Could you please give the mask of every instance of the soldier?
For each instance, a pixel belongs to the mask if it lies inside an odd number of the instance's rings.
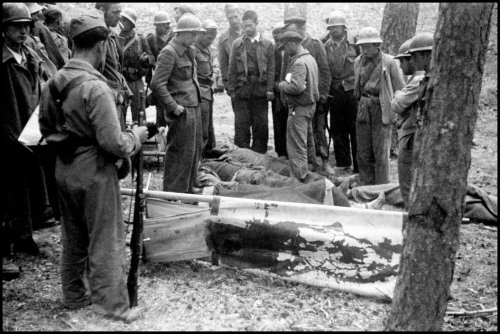
[[[283,33],[284,25],[279,25],[274,28],[272,32],[275,43],[275,67],[274,90],[275,98],[272,104],[273,125],[274,135],[274,141],[275,151],[279,157],[283,156],[288,158],[288,154],[286,148],[286,129],[287,125],[288,111],[282,100],[278,85],[280,82],[280,78],[283,55],[281,37]]]
[[[59,48],[60,53],[63,58],[65,63],[68,61],[71,56],[71,51],[68,46],[68,41],[66,37],[61,33],[63,25],[63,21],[62,12],[58,6],[49,4],[42,12],[45,18],[45,24],[49,29],[57,47]]]
[[[408,53],[412,39],[409,39],[401,45],[398,55],[393,58],[400,60],[400,66],[405,76],[409,76],[407,82],[404,88],[394,93],[394,97],[391,103],[391,110],[398,115],[397,127],[398,129],[398,145],[399,149],[398,160],[398,173],[399,185],[403,200],[405,209],[408,210],[408,205],[409,193],[411,185],[414,135],[416,131],[417,123],[418,99],[419,95],[420,82],[424,77],[426,71],[416,71],[414,65],[410,60],[412,54]]]
[[[106,44],[110,31],[106,26],[101,13],[94,9],[71,20],[70,29],[75,49],[73,58],[51,79],[43,93],[40,106],[39,122],[41,133],[57,155],[55,172],[63,216],[61,225],[62,261],[61,275],[64,306],[70,309],[82,308],[92,303],[105,310],[106,315],[126,322],[135,321],[141,314],[135,309],[130,309],[125,277],[126,248],[119,180],[115,164],[118,158],[125,158],[139,151],[148,134],[146,127],[138,127],[122,132],[116,110],[115,95],[106,82],[106,78],[101,73],[106,57]]]
[[[124,39],[125,46],[124,47],[123,74],[129,87],[133,94],[130,105],[132,118],[133,122],[138,122],[139,118],[140,101],[140,91],[144,89],[143,77],[146,75],[154,61],[151,51],[145,37],[135,31],[137,16],[136,12],[130,8],[125,8],[121,14],[121,18],[123,27],[119,35]]]
[[[219,38],[218,47],[218,56],[219,66],[221,73],[224,89],[228,90],[227,83],[227,77],[231,47],[234,41],[242,35],[241,15],[240,10],[237,6],[233,5],[225,5],[225,14],[228,21],[229,25],[228,29],[221,34]],[[234,104],[233,109],[234,111]]]
[[[327,99],[330,86],[331,77],[325,49],[320,40],[311,37],[306,31],[306,19],[299,17],[290,17],[284,21],[287,31],[294,31],[300,34],[303,38],[302,45],[313,57],[318,65],[319,77],[318,86],[320,98],[316,105],[316,109],[312,123],[312,136],[308,140],[309,162],[313,164],[314,169],[320,169],[315,159],[318,154],[322,160],[322,168],[326,173],[331,174],[335,173],[329,162],[329,146],[325,135],[327,114]],[[283,65],[282,69],[285,69],[288,63],[288,56],[285,54],[283,61]],[[281,78],[283,80],[283,72]]]
[[[344,13],[340,11],[333,11],[326,21],[329,32],[329,38],[325,44],[328,62],[332,78],[330,88],[331,99],[329,104],[330,114],[330,129],[333,139],[336,167],[344,170],[349,169],[352,163],[354,174],[359,172],[356,156],[357,147],[356,138],[356,118],[357,110],[356,106],[357,102],[353,95],[354,87],[354,69],[353,64],[355,59],[360,53],[359,47],[355,45],[354,37],[348,29]]]
[[[201,95],[197,78],[195,57],[196,49],[192,46],[196,40],[198,34],[204,31],[198,18],[191,14],[184,14],[180,19],[174,31],[176,35],[159,54],[155,72],[152,79],[151,86],[159,101],[165,106],[167,115],[172,119],[167,136],[167,142],[164,170],[163,191],[169,191],[187,193],[194,193],[194,185],[196,180],[202,145],[201,113],[200,109]]]
[[[235,129],[234,144],[241,148],[250,148],[259,153],[266,153],[267,145],[269,135],[268,122],[268,102],[274,99],[273,89],[274,85],[275,63],[274,47],[272,41],[263,36],[257,31],[258,19],[257,14],[250,10],[244,13],[242,19],[243,23],[244,35],[233,42],[230,54],[228,73],[228,92],[231,97],[235,119]]]
[[[154,64],[155,66],[160,51],[167,45],[172,34],[170,26],[170,20],[166,11],[159,11],[154,15],[153,22],[155,28],[155,32],[149,34],[146,38],[147,41],[155,60]],[[167,121],[165,117],[165,107],[155,98],[153,93],[154,104],[156,107],[156,123],[158,127],[164,127],[167,125]],[[146,82],[150,86],[154,68],[152,66],[146,77]]]
[[[371,27],[366,27],[359,32],[356,44],[361,46],[362,54],[355,59],[354,66],[355,79],[354,88],[354,94],[358,102],[358,112],[356,122],[357,150],[357,157],[360,181],[360,185],[368,185],[389,183],[389,157],[391,138],[392,124],[395,120],[396,114],[391,111],[391,103],[393,92],[403,88],[403,77],[397,62],[393,57],[382,52],[380,48],[382,41],[377,30]]]
[[[204,156],[205,152],[212,150],[216,145],[213,122],[213,77],[214,73],[213,68],[213,56],[210,47],[217,35],[217,25],[213,20],[207,19],[202,22],[202,28],[206,30],[206,31],[199,35],[198,39],[194,45],[197,50],[196,54],[197,70],[197,75],[201,93],[202,100],[201,107],[202,129],[203,134],[202,157]]]
[[[308,149],[307,142],[308,134],[311,130],[310,122],[311,124],[316,108],[316,104],[319,100],[318,80],[319,76],[317,63],[307,50],[302,46],[303,36],[296,32],[292,31],[287,31],[282,36],[281,41],[284,45],[285,51],[290,57],[286,70],[286,79],[279,84],[279,88],[288,106],[287,137],[287,142],[286,140],[291,176],[303,183],[309,173],[308,168]]]
[[[186,4],[181,4],[175,7],[174,8],[174,18],[177,23],[178,23],[181,16],[187,13],[189,13],[195,15],[197,15],[196,14],[192,7]]]

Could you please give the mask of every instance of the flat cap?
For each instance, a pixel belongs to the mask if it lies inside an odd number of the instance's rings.
[[[297,16],[293,16],[284,20],[284,23],[287,24],[293,24],[291,23],[300,24],[304,24],[306,23],[306,19],[302,17]]]
[[[298,33],[294,31],[287,31],[283,33],[280,39],[280,42],[284,44],[290,42],[301,42],[302,40],[302,36]]]
[[[102,12],[95,9],[91,9],[86,12],[76,17],[71,20],[69,30],[70,38],[74,38],[84,32],[90,30],[94,28],[101,27],[108,29],[110,31],[106,26],[103,16]]]
[[[277,35],[282,34],[285,30],[286,26],[282,24],[278,24],[273,27],[272,32],[273,35]]]

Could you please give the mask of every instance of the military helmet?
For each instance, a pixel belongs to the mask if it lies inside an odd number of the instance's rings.
[[[327,30],[329,27],[338,26],[344,26],[347,28],[348,26],[346,22],[346,17],[344,13],[340,11],[336,10],[335,10],[331,12],[329,16],[326,20],[327,26]]]
[[[364,27],[359,33],[357,39],[356,45],[364,44],[379,43],[383,43],[383,42],[380,37],[378,30],[372,27]]]
[[[434,34],[429,32],[424,32],[418,34],[414,36],[409,46],[409,53],[411,53],[421,51],[431,51],[433,48],[434,38]]]
[[[28,8],[31,15],[32,15],[44,9],[45,8],[41,6],[35,2],[31,3],[32,2],[28,2],[26,3],[25,3]]]
[[[210,19],[207,19],[202,22],[202,28],[208,31],[209,30],[217,30],[218,28],[216,22]]]
[[[153,24],[162,24],[171,23],[167,12],[163,11],[158,11],[154,16]]]
[[[137,15],[136,11],[131,8],[124,8],[121,13],[121,17],[122,16],[129,20],[134,26],[135,28],[137,19]]]
[[[27,6],[23,3],[2,3],[2,24],[6,24],[18,22],[26,22],[33,23],[33,19],[31,17],[30,12]]]
[[[410,47],[410,42],[411,44],[412,39],[410,39],[406,41],[400,46],[398,53],[394,58],[394,59],[398,59],[402,58],[411,57],[411,54],[408,52]]]
[[[181,32],[203,32],[206,30],[202,28],[201,22],[195,15],[188,13],[186,13],[180,17],[176,27],[173,31],[174,33]]]
[[[193,8],[190,6],[186,4],[181,4],[174,7],[174,10],[178,9],[182,11],[184,13],[182,14],[189,13],[190,13],[194,15],[196,14]]]

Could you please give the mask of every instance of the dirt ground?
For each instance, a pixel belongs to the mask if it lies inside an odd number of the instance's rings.
[[[207,331],[260,330],[293,331],[381,331],[390,309],[390,304],[329,289],[289,283],[281,280],[251,275],[237,270],[214,266],[209,261],[201,260],[186,261],[164,264],[141,264],[139,276],[139,307],[144,308],[144,317],[129,325],[107,319],[90,307],[70,312],[62,306],[59,264],[61,252],[60,226],[34,232],[35,242],[51,250],[48,257],[34,257],[22,254],[16,255],[15,261],[22,269],[21,278],[2,282],[3,331],[136,331],[143,330],[158,331],[200,330]],[[497,308],[498,284],[498,230],[494,227],[471,223],[462,225],[460,243],[448,307],[470,311]],[[491,48],[484,79],[468,182],[480,187],[490,194],[497,197],[497,160],[498,156],[496,46],[496,32],[490,44]],[[214,120],[217,144],[233,143],[234,119],[228,95],[218,92],[215,96]],[[497,312],[479,316],[445,316],[444,331],[497,331]],[[349,17],[355,17],[356,11],[364,10],[366,14],[354,22],[356,27],[367,23],[379,27],[383,4],[341,4]],[[150,190],[161,190],[162,174],[155,158],[147,157],[145,164],[145,181],[151,173]],[[273,17],[282,17],[282,4],[259,4],[258,11],[266,15],[262,25],[270,28]],[[425,4],[420,12],[419,29],[436,22],[437,4]],[[330,4],[323,3],[311,7],[310,16],[319,16],[331,10]],[[391,158],[391,182],[397,182],[396,160]],[[272,119],[269,112],[270,139],[268,144],[271,152],[273,148]],[[129,198],[123,196],[123,209],[128,220]],[[207,13],[216,12],[206,4],[196,4],[198,9],[206,9]],[[122,187],[131,187],[130,175],[122,183]],[[154,108],[147,109],[148,118],[154,117]],[[160,4],[161,8],[169,8],[170,4]],[[319,31],[321,23],[311,29]],[[79,7],[71,7],[67,9],[76,11]],[[143,7],[145,12],[153,10]]]

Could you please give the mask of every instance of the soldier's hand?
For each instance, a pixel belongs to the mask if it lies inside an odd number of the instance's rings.
[[[132,128],[132,129],[138,136],[140,138],[141,144],[145,142],[147,140],[148,136],[148,128],[145,126],[140,126],[134,125]]]
[[[266,91],[266,96],[268,101],[273,101],[275,97],[274,94],[274,92],[272,91]]]
[[[185,108],[181,105],[177,105],[176,109],[172,112],[177,116],[181,116],[180,115],[185,112]]]

